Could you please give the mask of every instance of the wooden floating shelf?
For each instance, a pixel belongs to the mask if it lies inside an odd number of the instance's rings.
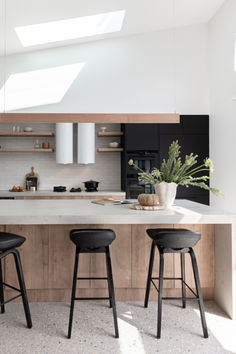
[[[33,148],[0,148],[0,152],[39,152],[41,153],[52,152],[55,150],[51,149],[47,149],[37,148],[39,149]]]
[[[0,136],[5,137],[53,137],[54,135],[54,133],[52,132],[0,132]]]
[[[98,132],[98,136],[105,137],[116,137],[123,136],[124,133],[122,132]]]
[[[121,148],[98,148],[97,151],[100,152],[121,152],[125,149]]]
[[[72,122],[75,123],[81,122],[94,123],[160,123],[180,123],[180,115],[176,113],[34,113],[30,113],[0,113],[0,122],[13,123],[46,123]]]

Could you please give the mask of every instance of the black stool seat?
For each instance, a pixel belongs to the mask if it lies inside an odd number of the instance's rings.
[[[147,234],[154,240],[156,245],[160,247],[168,248],[173,249],[180,249],[194,247],[200,239],[202,235],[198,232],[193,232],[189,230],[185,229],[148,229]]]
[[[16,235],[11,233],[4,232],[0,232],[0,251],[6,250],[8,249],[15,248],[20,246],[25,242],[26,238],[21,236]]]
[[[115,239],[116,237],[114,231],[113,231],[109,229],[78,229],[76,230],[71,230],[70,234],[70,238],[74,243],[81,250],[92,250],[97,248],[101,248],[109,246]]]

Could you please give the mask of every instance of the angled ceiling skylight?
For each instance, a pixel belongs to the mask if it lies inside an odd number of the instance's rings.
[[[56,103],[60,102],[74,81],[85,64],[86,63],[73,64],[26,72],[18,73],[10,75],[5,84],[0,91],[0,111],[8,111],[43,105]]]
[[[76,18],[31,25],[19,27],[15,27],[15,30],[21,42],[22,46],[26,47],[55,42],[81,38],[94,36],[113,32],[117,32],[121,30],[125,14],[125,10],[118,11]]]

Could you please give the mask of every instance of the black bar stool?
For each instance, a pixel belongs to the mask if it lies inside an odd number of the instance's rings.
[[[183,229],[148,229],[147,232],[150,238],[153,240],[151,249],[149,266],[144,307],[148,306],[150,288],[151,282],[158,292],[158,309],[157,332],[157,338],[161,337],[162,304],[162,300],[176,299],[174,300],[182,299],[182,307],[185,308],[187,299],[192,300],[198,300],[199,306],[204,338],[208,338],[208,333],[205,316],[203,300],[196,257],[192,247],[195,246],[202,236],[199,232],[194,232]],[[181,278],[176,278],[164,277],[164,253],[180,253],[181,267]],[[182,284],[182,297],[163,297],[163,280],[180,280]],[[185,253],[190,253],[192,264],[196,288],[196,293],[185,283]],[[157,247],[160,255],[159,277],[152,277],[152,273],[155,251],[155,246]],[[186,297],[186,287],[193,293],[194,297]],[[159,287],[157,288],[153,280],[157,280],[159,280]]]
[[[78,230],[72,230],[70,233],[70,238],[76,246],[75,259],[73,280],[70,312],[68,334],[68,338],[71,338],[74,304],[74,300],[109,300],[109,304],[113,311],[114,324],[115,330],[115,337],[119,339],[119,333],[118,328],[116,307],[114,289],[112,271],[111,260],[110,255],[109,246],[115,239],[116,235],[112,230],[106,229],[82,229]],[[105,253],[106,257],[107,277],[77,277],[78,270],[79,256],[80,253]],[[100,297],[86,298],[76,297],[76,284],[77,280],[88,280],[92,279],[101,280],[108,280],[108,285],[109,297]]]
[[[27,325],[28,328],[32,328],[32,324],[30,312],[27,296],[24,280],[20,257],[18,250],[15,248],[22,245],[26,241],[25,237],[20,236],[13,234],[5,232],[0,232],[0,295],[1,309],[1,313],[5,313],[5,304],[10,302],[21,296],[23,301],[24,308]],[[15,262],[18,278],[20,289],[14,287],[8,284],[3,281],[2,270],[2,264],[1,262],[3,258],[9,255],[9,254],[13,254]],[[4,302],[4,291],[3,286],[6,286],[20,293],[12,298]]]

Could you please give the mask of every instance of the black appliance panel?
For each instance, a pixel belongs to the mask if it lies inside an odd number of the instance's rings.
[[[124,170],[125,178],[123,178],[122,185],[126,192],[126,197],[131,199],[135,198],[141,193],[154,193],[154,188],[150,185],[146,185],[142,182],[138,181],[138,171],[128,165],[128,162],[131,158],[137,166],[149,174],[154,167],[158,166],[159,162],[159,154],[157,153],[146,151],[137,151],[135,152],[127,152],[125,160],[126,161]]]
[[[128,150],[134,151],[139,150],[144,150],[157,151],[159,146],[159,126],[156,124],[138,124],[134,123],[136,124],[125,124],[124,132],[125,136],[125,149]]]
[[[137,199],[138,195],[143,193],[150,194],[154,193],[154,187],[151,185],[145,184],[142,182],[140,182],[136,179],[129,179],[127,185],[126,194],[127,192],[127,198],[130,199]]]

